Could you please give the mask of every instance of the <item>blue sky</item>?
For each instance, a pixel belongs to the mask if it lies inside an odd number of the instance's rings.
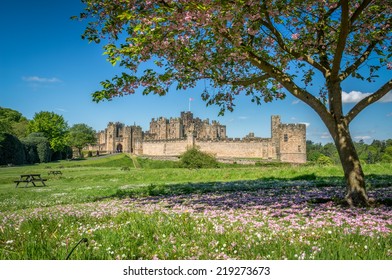
[[[39,111],[52,111],[63,116],[70,126],[77,123],[85,123],[97,130],[104,129],[109,121],[119,121],[128,124],[136,124],[147,130],[151,119],[161,116],[176,117],[183,111],[188,110],[189,98],[192,97],[191,110],[196,117],[214,119],[227,126],[228,137],[242,137],[251,132],[261,137],[270,137],[270,115],[280,115],[284,123],[307,123],[307,138],[315,142],[327,143],[331,141],[327,130],[317,115],[307,105],[289,96],[285,100],[256,106],[245,96],[239,97],[234,113],[227,112],[224,117],[218,117],[219,108],[215,106],[206,107],[200,96],[204,88],[197,88],[179,92],[174,89],[165,97],[153,96],[142,96],[141,93],[116,99],[110,102],[94,103],[90,93],[100,89],[100,81],[112,78],[120,69],[111,66],[103,55],[102,45],[90,44],[81,38],[84,28],[84,23],[70,20],[70,16],[77,15],[84,9],[79,0],[56,1],[42,0],[22,0],[18,1],[3,1],[0,13],[0,106],[17,110],[30,119]],[[373,105],[363,111],[351,124],[351,131],[355,140],[363,139],[367,142],[377,139],[383,140],[392,138],[392,93],[382,101]],[[374,91],[391,76],[392,70],[381,73],[382,80],[378,83],[347,82],[343,86],[346,110],[363,96]]]

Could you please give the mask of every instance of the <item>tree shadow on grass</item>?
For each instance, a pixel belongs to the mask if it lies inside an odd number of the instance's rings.
[[[331,202],[340,204],[344,201],[345,189],[344,179],[339,176],[318,177],[314,174],[309,174],[287,179],[272,177],[263,178],[255,180],[247,180],[224,182],[209,182],[166,184],[153,184],[141,186],[130,186],[127,188],[120,188],[113,195],[95,198],[99,200],[110,198],[138,198],[142,197],[146,202],[158,202],[164,198],[166,201],[170,201],[169,205],[192,203],[194,207],[202,209],[205,205],[213,205],[221,209],[236,209],[249,207],[253,207],[257,205],[275,208],[285,208],[304,203],[310,205],[321,204]],[[367,176],[367,180],[369,197],[375,198],[378,205],[392,206],[392,176],[388,175],[376,175],[372,174]]]

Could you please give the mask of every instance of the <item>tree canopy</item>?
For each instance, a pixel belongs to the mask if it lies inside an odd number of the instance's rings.
[[[0,131],[3,132],[12,134],[20,138],[25,137],[27,134],[28,120],[19,112],[18,111],[7,108],[0,107]]]
[[[381,68],[392,68],[390,60],[392,51],[390,26],[392,13],[390,1],[286,1],[281,0],[269,1],[210,1],[176,1],[172,0],[160,1],[109,1],[83,0],[87,5],[86,12],[80,16],[93,18],[83,37],[98,42],[103,38],[110,40],[105,46],[107,57],[114,64],[118,63],[132,71],[102,82],[104,89],[94,93],[94,100],[98,101],[133,93],[137,87],[144,87],[144,93],[166,94],[173,83],[180,89],[192,88],[199,79],[209,79],[216,93],[205,92],[203,96],[210,104],[216,103],[229,110],[233,110],[235,97],[242,92],[251,96],[254,102],[268,101],[285,96],[284,88],[320,113],[326,110],[323,104],[332,103],[328,95],[327,83],[316,89],[311,88],[314,79],[321,75],[331,81],[343,81],[350,78],[373,81],[377,78],[376,72]],[[356,106],[348,115],[352,119],[366,103],[373,102],[387,93],[392,88],[392,83],[389,79],[377,93]],[[145,70],[141,75],[137,70],[141,63],[153,60],[157,67]],[[367,71],[359,71],[362,64],[367,66]],[[369,62],[371,56],[377,58]]]
[[[75,124],[70,128],[68,142],[70,146],[77,148],[79,152],[79,156],[82,156],[81,150],[88,145],[92,145],[96,143],[97,139],[95,130],[92,128],[85,124]]]
[[[61,115],[56,114],[53,112],[42,111],[35,114],[33,119],[29,123],[29,133],[38,132],[42,133],[49,141],[51,147],[54,152],[61,151],[65,148],[67,141],[68,127],[67,123]]]
[[[231,1],[213,0],[190,1],[186,0],[81,0],[87,5],[79,18],[88,19],[89,23],[82,37],[95,42],[105,41],[105,53],[112,64],[118,63],[129,71],[102,82],[103,89],[93,92],[93,100],[98,101],[135,93],[136,88],[143,87],[143,94],[153,93],[165,96],[173,84],[178,89],[194,87],[199,80],[210,81],[210,87],[201,95],[208,105],[219,104],[222,113],[226,110],[233,110],[238,94],[245,94],[258,104],[284,98],[288,92],[311,107],[320,117],[328,129],[336,145],[348,185],[346,200],[351,205],[368,205],[364,176],[356,150],[350,134],[349,124],[367,106],[379,100],[392,89],[392,78],[380,79],[379,71],[392,69],[391,25],[392,21],[392,2],[383,0],[235,0]],[[377,83],[378,89],[353,106],[348,113],[343,112],[342,83],[351,79]],[[156,65],[139,72],[141,65],[152,61]]]

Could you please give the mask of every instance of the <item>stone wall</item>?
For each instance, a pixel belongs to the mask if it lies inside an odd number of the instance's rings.
[[[237,141],[196,141],[195,145],[200,148],[201,151],[207,152],[213,154],[217,157],[225,157],[248,158],[273,159],[276,159],[276,155],[275,148],[271,146],[271,141],[268,140],[264,141],[251,142]]]
[[[144,141],[142,151],[143,149],[143,155],[154,156],[177,156],[185,152],[188,146],[188,142],[185,138],[180,140],[176,140],[156,141]]]
[[[269,140],[253,142],[233,141],[196,141],[194,143],[196,147],[200,148],[201,151],[213,154],[217,157],[244,158],[274,159],[277,159],[275,148],[271,144]],[[190,147],[188,140],[173,140],[169,141],[143,141],[143,155],[152,156],[177,156],[186,151],[187,148]]]

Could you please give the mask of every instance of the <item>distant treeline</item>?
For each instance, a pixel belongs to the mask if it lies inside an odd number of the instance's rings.
[[[90,127],[84,124],[76,124],[70,127],[61,115],[56,114],[52,112],[42,112],[36,113],[33,119],[29,120],[19,112],[8,108],[4,108],[0,107],[0,165],[15,165],[39,163],[70,158],[73,158],[73,149],[78,150],[80,155],[83,147],[96,142],[96,136],[95,131]]]
[[[371,164],[381,162],[392,163],[392,138],[384,141],[379,140],[375,140],[370,144],[366,144],[362,139],[361,141],[354,143],[361,161],[365,163]],[[315,143],[309,140],[307,142],[307,160],[311,162],[316,162],[323,165],[335,164],[339,164],[340,162],[337,150],[333,143],[328,143],[324,145],[320,143]]]

